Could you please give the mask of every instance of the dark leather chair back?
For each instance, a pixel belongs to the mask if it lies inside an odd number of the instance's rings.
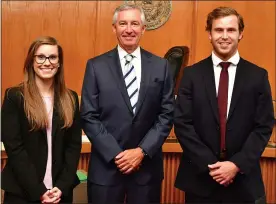
[[[174,83],[176,83],[177,79],[178,79],[181,68],[187,66],[188,62],[188,58],[189,48],[186,46],[177,46],[170,48],[165,55],[164,58],[168,60],[170,65],[171,70],[173,75]]]

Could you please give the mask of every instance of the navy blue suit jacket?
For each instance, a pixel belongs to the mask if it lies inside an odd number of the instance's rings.
[[[102,185],[112,185],[120,183],[125,178],[132,178],[140,184],[146,184],[152,181],[161,181],[163,177],[162,145],[169,134],[172,126],[173,112],[173,83],[167,60],[161,58],[141,49],[141,81],[138,102],[135,114],[133,114],[129,98],[123,77],[118,54],[117,48],[92,59],[88,60],[82,90],[81,112],[82,126],[86,135],[92,143],[92,147],[88,174],[88,178],[91,182]],[[114,162],[114,158],[122,151],[129,149],[138,147],[139,145],[148,155],[142,162],[140,170],[126,177],[119,171]]]

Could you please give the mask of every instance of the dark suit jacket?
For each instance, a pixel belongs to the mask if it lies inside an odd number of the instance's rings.
[[[47,137],[46,130],[30,131],[31,127],[25,114],[23,96],[20,88],[17,87],[6,90],[4,101],[2,107],[2,116],[1,120],[2,124],[1,134],[2,138],[8,158],[7,163],[2,172],[2,187],[5,191],[10,192],[23,197],[30,201],[35,201],[40,200],[40,196],[44,194],[47,190],[43,182],[46,169],[48,149],[47,148]],[[73,92],[76,103],[76,108],[73,125],[69,128],[62,130],[63,122],[59,117],[55,107],[53,112],[52,127],[52,171],[53,185],[59,188],[65,196],[69,192],[79,183],[76,173],[81,147],[81,132],[78,99],[77,93]],[[56,108],[56,100],[55,105]]]
[[[124,150],[140,146],[148,155],[144,159],[140,170],[127,177],[135,178],[138,183],[143,184],[156,180],[158,181],[162,180],[163,174],[162,145],[171,130],[173,113],[173,85],[167,61],[141,49],[142,70],[139,97],[135,115],[133,114],[121,69],[117,48],[92,59],[88,60],[83,85],[82,93],[81,112],[82,124],[84,131],[93,145],[89,165],[88,178],[91,182],[102,185],[112,185],[120,183],[124,177],[117,168],[114,162],[114,157]]]
[[[176,187],[202,196],[207,196],[219,186],[209,175],[209,171],[207,165],[219,161],[220,143],[220,138],[218,108],[212,59],[210,57],[197,63],[190,67],[185,68],[178,95],[176,102],[175,119],[175,133],[183,149],[183,153],[176,180]],[[234,162],[240,169],[243,174],[238,174],[232,184],[239,188],[249,200],[254,200],[264,194],[264,189],[259,162],[262,153],[271,135],[273,126],[273,110],[271,93],[267,71],[241,58],[237,67],[234,86],[226,128],[226,138],[227,160]]]

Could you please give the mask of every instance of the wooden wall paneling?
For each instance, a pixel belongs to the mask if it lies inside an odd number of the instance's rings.
[[[176,178],[177,173],[181,158],[182,154],[178,153],[174,153],[175,162],[174,163],[174,183]],[[185,198],[185,196],[184,192],[174,187],[174,189],[175,197],[178,203],[183,203]]]
[[[195,63],[196,62],[195,59],[196,55],[194,54],[196,53],[197,33],[198,25],[197,27],[198,21],[198,17],[197,19],[198,11],[198,1],[193,1],[193,6],[192,15],[191,22],[192,20],[192,25],[191,30],[192,28],[192,33],[191,46],[189,56],[189,65],[191,65]]]
[[[78,168],[79,170],[83,170],[87,172],[88,172],[89,161],[90,157],[90,153],[82,153],[80,157],[79,164],[78,163]]]
[[[113,13],[117,6],[123,4],[123,1],[98,1],[97,3],[97,7],[96,32],[95,51],[95,55],[99,55],[104,53],[114,48],[117,44],[116,36],[112,29],[112,25]]]
[[[64,50],[65,64],[65,77],[67,86],[75,90],[80,94],[85,66],[87,59],[94,56],[95,38],[95,34],[96,6],[97,2],[93,1],[7,1],[1,2],[3,15],[2,20],[2,49],[3,53],[2,57],[2,98],[6,88],[17,84],[23,80],[23,66],[28,48],[33,40],[40,36],[49,35],[57,38]]]
[[[193,7],[193,1],[172,1],[172,11],[170,16],[167,22],[163,25],[157,29],[151,30],[146,31],[141,41],[142,47],[154,53],[159,56],[163,57],[165,54],[171,47],[184,45],[189,47],[191,47],[192,29],[192,20],[191,22]]]
[[[96,37],[96,21],[97,1],[67,1],[65,2],[61,1],[62,9],[61,8],[62,13],[61,17],[63,28],[59,31],[62,33],[59,40],[62,45],[64,49],[65,65],[65,79],[68,87],[69,87],[76,91],[81,96],[81,91],[86,64],[87,60],[95,55]]]
[[[271,87],[272,95],[273,99],[276,99],[276,79],[275,48],[275,27],[276,23],[275,16],[275,8],[276,4],[275,1],[253,1],[251,2],[245,2],[243,6],[239,6],[237,9],[241,10],[245,22],[245,26],[244,37],[240,43],[240,47],[239,49],[241,56],[256,64],[261,67],[265,68],[268,72]],[[275,127],[272,135],[270,141],[276,143],[276,138]]]
[[[241,56],[256,64],[261,67],[265,68],[268,72],[271,87],[272,95],[273,99],[276,99],[276,79],[275,48],[275,27],[276,23],[275,16],[275,8],[276,4],[275,1],[254,1],[250,2],[245,2],[244,5],[237,9],[241,10],[245,22],[245,26],[244,37],[241,42],[240,49],[239,49]],[[270,141],[276,143],[276,139],[275,126]]]
[[[274,129],[273,130],[272,135],[269,141],[270,142],[275,146],[276,144],[276,125],[274,125]]]
[[[267,199],[267,203],[276,203],[276,191],[275,193],[276,185],[276,159],[274,158],[262,158],[260,164],[261,164],[262,174],[265,186],[266,193]]]
[[[275,1],[252,1],[251,3],[247,2],[242,9],[240,9],[244,17],[245,24],[244,39],[242,39],[240,49],[241,56],[262,67],[266,69],[269,74],[269,78],[272,90],[273,98],[276,99],[276,86],[275,79],[276,81],[275,58],[275,27],[276,23],[275,16],[275,8],[276,4]]]
[[[1,1],[2,9],[2,22],[1,20],[2,28],[2,40],[1,38],[2,54],[2,95],[4,94],[4,90],[8,87],[19,83],[23,78],[23,63],[24,63],[22,59],[25,54],[27,50],[26,42],[28,37],[26,36],[25,27],[25,18],[21,19],[22,14],[22,10],[20,8],[18,4],[22,5],[22,3],[7,1]],[[26,7],[26,2],[23,6]]]
[[[174,187],[174,184],[178,168],[178,166],[180,162],[181,154],[179,153],[163,153],[164,159],[164,179],[162,183],[161,203],[184,203],[184,192]]]

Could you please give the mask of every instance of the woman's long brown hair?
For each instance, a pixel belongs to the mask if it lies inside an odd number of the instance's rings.
[[[34,130],[44,129],[44,128],[48,127],[48,118],[46,108],[43,101],[42,97],[39,91],[35,81],[35,74],[33,66],[34,60],[34,56],[38,48],[42,45],[55,45],[58,47],[59,67],[57,72],[54,77],[54,83],[53,81],[55,108],[58,112],[60,119],[64,120],[63,128],[67,128],[71,126],[73,122],[75,103],[74,97],[71,92],[71,91],[66,88],[65,83],[64,76],[63,55],[63,51],[61,47],[55,38],[47,36],[39,38],[32,43],[28,51],[24,66],[24,80],[21,85],[24,98],[24,107],[26,115],[31,126],[31,131]]]

